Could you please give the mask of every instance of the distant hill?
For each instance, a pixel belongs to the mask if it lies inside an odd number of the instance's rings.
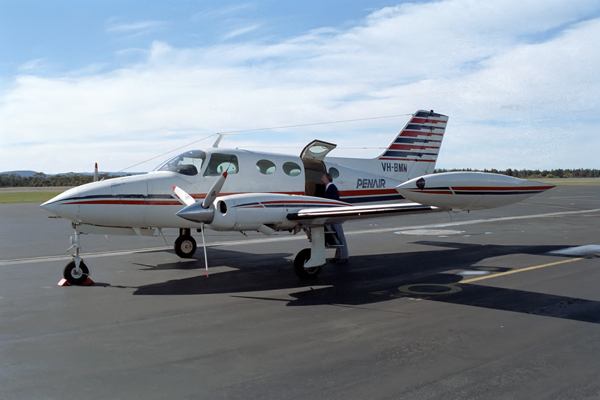
[[[0,175],[5,175],[3,174],[9,175],[13,174],[18,175],[22,177],[31,177],[37,173],[39,172],[28,170],[18,170],[16,171],[12,171],[0,172]]]

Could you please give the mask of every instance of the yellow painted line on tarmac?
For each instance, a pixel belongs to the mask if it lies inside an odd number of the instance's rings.
[[[480,277],[464,280],[457,282],[459,284],[471,283],[474,282],[497,277],[534,270],[557,265],[583,260],[585,258],[579,257],[581,258],[576,258],[568,259],[551,263],[540,265],[519,269],[491,275]]]

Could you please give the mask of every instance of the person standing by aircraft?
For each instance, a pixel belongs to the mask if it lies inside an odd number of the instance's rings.
[[[336,263],[344,263],[348,262],[349,256],[347,244],[341,223],[337,223],[330,225],[335,232],[337,237],[340,241],[341,247],[337,247],[335,257],[330,261]],[[333,184],[333,177],[328,173],[324,173],[321,178],[321,182],[325,185],[325,193],[324,197],[330,199],[336,200],[340,200],[338,188]]]

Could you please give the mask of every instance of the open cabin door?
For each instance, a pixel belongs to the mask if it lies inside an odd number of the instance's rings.
[[[318,140],[314,140],[305,147],[302,151],[300,157],[303,161],[305,173],[305,194],[311,196],[324,197],[324,185],[322,185],[321,180],[322,175],[326,172],[326,169],[323,160],[328,153],[337,147],[338,145]]]

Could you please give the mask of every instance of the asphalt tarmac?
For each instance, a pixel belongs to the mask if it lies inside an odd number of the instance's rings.
[[[82,240],[85,261],[96,284],[88,287],[59,287],[72,228],[66,220],[52,218],[35,204],[2,204],[0,208],[0,399],[507,399],[600,399],[600,186],[560,186],[524,202],[499,209],[449,215],[441,213],[344,224],[352,261],[344,265],[327,265],[316,282],[301,282],[291,269],[294,255],[309,244],[301,235],[279,234],[270,238],[257,234],[208,233],[209,278],[205,274],[201,247],[193,260],[180,260],[171,248],[176,232],[168,232],[167,243],[161,238],[85,236]]]

